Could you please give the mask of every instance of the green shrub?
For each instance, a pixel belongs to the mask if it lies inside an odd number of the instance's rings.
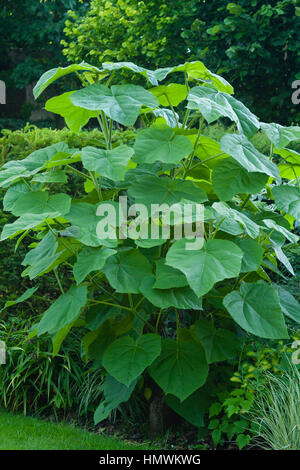
[[[0,141],[2,164],[11,158],[16,159],[21,159],[26,157],[33,152],[46,146],[49,146],[59,142],[65,142],[70,147],[76,147],[80,148],[91,145],[103,145],[103,133],[97,129],[90,131],[82,131],[78,134],[73,132],[66,128],[58,130],[47,128],[40,128],[35,125],[27,124],[23,129],[14,131],[7,129],[2,129],[2,134]],[[134,141],[135,135],[135,130],[129,130],[125,132],[114,131],[112,138],[114,142],[119,142],[125,144],[130,144]]]
[[[223,75],[235,87],[237,96],[253,109],[264,120],[285,123],[299,122],[299,106],[295,106],[291,101],[292,89],[290,84],[299,77],[299,33],[300,13],[298,0],[273,0],[266,2],[260,0],[232,2],[225,0],[176,0],[154,0],[150,1],[130,0],[92,0],[86,12],[71,11],[64,30],[68,39],[63,40],[64,52],[70,62],[86,61],[98,66],[105,61],[131,61],[144,64],[148,68],[166,67],[171,63],[182,63],[186,60],[203,60],[212,71]]]
[[[83,131],[78,134],[73,133],[69,129],[55,130],[47,128],[39,128],[34,125],[27,124],[23,129],[15,131],[4,129],[0,138],[0,155],[2,164],[12,159],[23,159],[35,151],[62,141],[66,143],[69,147],[75,147],[80,148],[91,145],[97,145],[103,143],[103,135],[99,130],[95,129],[91,131]],[[5,299],[9,298],[14,299],[20,296],[23,291],[31,285],[26,278],[20,279],[22,269],[20,266],[29,244],[25,239],[15,251],[15,241],[10,239],[6,245],[0,244],[0,258],[2,261],[2,271],[0,275],[0,308],[5,303]],[[113,141],[125,144],[132,144],[135,137],[135,130],[131,130],[124,132],[114,131],[113,136]],[[69,176],[68,186],[64,189],[75,195],[78,190],[82,188],[78,178],[76,174]],[[49,293],[49,286],[55,289],[53,279],[53,275],[48,275],[46,281],[41,280],[40,286],[41,292]],[[0,211],[0,224],[3,225],[12,221],[12,217]],[[3,189],[0,193],[0,198],[1,208],[4,195]],[[39,305],[37,301],[36,306],[36,311],[39,311]],[[40,308],[44,308],[43,303]]]
[[[142,385],[149,402],[151,431],[159,431],[165,403],[195,426],[201,427],[208,412],[213,376],[227,374],[237,360],[247,335],[274,340],[289,339],[289,319],[300,323],[300,305],[284,288],[272,283],[272,272],[278,273],[282,263],[288,270],[292,269],[284,253],[285,247],[295,246],[300,238],[293,231],[295,219],[299,220],[300,191],[298,186],[300,155],[287,148],[289,142],[300,140],[300,128],[261,123],[252,112],[232,96],[233,90],[230,84],[220,76],[213,74],[199,61],[152,72],[129,63],[103,64],[102,69],[86,64],[58,68],[43,75],[35,87],[36,98],[56,79],[72,72],[81,73],[84,88],[49,99],[44,107],[63,116],[70,130],[78,131],[92,119],[97,118],[104,138],[86,147],[71,148],[63,141],[36,151],[20,161],[9,160],[0,171],[0,186],[7,188],[3,207],[18,218],[3,228],[0,240],[29,238],[31,243],[23,263],[23,275],[35,282],[46,273],[54,272],[60,294],[33,326],[33,334],[40,338],[47,333],[52,338],[54,357],[71,330],[84,327],[89,331],[82,338],[83,354],[105,373],[103,388],[104,399],[95,412],[95,423],[101,422],[118,406],[129,399],[135,389]],[[113,71],[124,68],[137,72],[153,83],[150,89],[131,84],[115,85]],[[220,118],[230,119],[236,125],[218,142],[202,134],[203,126]],[[113,122],[125,127],[133,126],[139,117],[142,125],[131,146],[112,139]],[[128,196],[130,205],[134,200],[139,215],[132,213],[127,221],[109,219],[108,214],[121,210],[117,202],[118,196]],[[187,202],[190,210],[188,229],[198,227],[197,235],[184,231],[184,239],[176,233],[187,220],[178,222],[177,215]],[[260,131],[269,139],[268,157],[259,152],[250,141]],[[184,74],[185,85],[173,83],[166,86],[157,84],[175,72]],[[71,173],[82,181],[82,188],[74,194],[65,182]],[[36,285],[14,303],[36,296]],[[153,203],[159,206],[155,214],[147,212]],[[247,437],[239,437],[238,443],[241,448]]]

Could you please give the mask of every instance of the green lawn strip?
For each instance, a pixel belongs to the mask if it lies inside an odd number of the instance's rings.
[[[49,423],[45,421],[34,418],[9,413],[0,409],[0,450],[131,450],[148,449],[152,447],[147,442],[140,445],[127,442],[117,438],[95,434],[79,428],[72,427],[67,424],[63,424]]]

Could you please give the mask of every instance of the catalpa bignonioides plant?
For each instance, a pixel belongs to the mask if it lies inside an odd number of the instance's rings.
[[[44,108],[62,116],[71,130],[77,132],[93,118],[98,120],[105,139],[81,150],[70,148],[64,143],[58,143],[34,152],[25,159],[5,163],[0,173],[0,186],[6,189],[3,208],[17,217],[16,221],[4,226],[0,240],[17,237],[17,246],[28,234],[36,239],[23,261],[23,275],[35,280],[53,270],[62,292],[32,328],[31,336],[51,335],[54,356],[71,329],[80,327],[85,332],[82,341],[84,358],[105,371],[104,400],[95,412],[95,422],[101,422],[119,404],[128,400],[142,377],[150,377],[164,393],[169,405],[185,414],[182,404],[196,406],[194,398],[207,380],[210,364],[233,359],[238,355],[244,335],[273,339],[288,338],[286,318],[300,323],[300,306],[289,292],[272,282],[272,272],[278,273],[282,265],[293,275],[293,269],[285,253],[299,241],[292,229],[300,217],[300,154],[288,148],[289,143],[300,138],[300,128],[263,123],[235,98],[230,84],[198,61],[151,71],[130,63],[104,63],[100,69],[85,63],[50,70],[41,77],[35,88],[36,99],[53,81],[74,71],[84,86],[48,100]],[[167,225],[162,213],[147,217],[144,211],[137,219],[131,215],[121,229],[119,196],[131,204],[148,209],[154,204],[177,207],[202,205],[201,215],[190,214],[190,227],[201,221],[202,235],[193,248],[187,249],[187,237],[174,236],[178,226],[174,213]],[[202,134],[204,127],[220,118],[228,120],[236,126],[218,142]],[[138,122],[140,127],[133,146],[113,144],[112,133],[115,126],[132,127]],[[82,181],[82,197],[72,199],[64,190],[70,173],[75,173]],[[116,79],[121,69],[141,75],[147,87],[131,84],[115,84]],[[250,141],[258,131],[264,133],[270,141],[270,153],[263,156]],[[62,266],[69,274],[69,288],[64,290],[60,277]],[[38,288],[34,285],[16,303],[28,299]],[[105,226],[108,236],[98,233],[99,222]],[[108,213],[117,215],[115,224],[109,221]],[[169,83],[172,76],[179,77],[180,83]],[[153,224],[158,231],[156,237],[152,237]]]

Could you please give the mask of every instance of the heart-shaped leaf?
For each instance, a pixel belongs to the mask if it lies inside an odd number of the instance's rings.
[[[149,128],[140,131],[137,136],[134,147],[135,155],[134,160],[139,163],[143,163],[150,164],[159,161],[167,163],[177,163],[191,153],[193,149],[193,145],[187,137],[180,135],[176,135],[172,129],[168,128],[161,129]]]
[[[205,383],[208,373],[208,367],[203,349],[200,345],[192,341],[183,340],[179,339],[175,341],[171,339],[164,339],[162,342],[162,351],[160,355],[148,370],[152,377],[167,395],[169,393],[176,396],[182,401],[186,399],[191,394]]]
[[[70,99],[74,105],[92,111],[98,111],[102,110],[109,117],[113,120],[125,126],[133,126],[139,115],[141,107],[144,105],[151,108],[157,108],[158,102],[154,95],[140,86],[136,85],[114,85],[110,88],[100,84],[96,83],[80,90],[71,95]]]
[[[129,160],[131,159],[134,153],[133,149],[122,144],[121,146],[117,147],[112,150],[105,150],[88,146],[82,150],[82,161],[85,168],[90,171],[94,171],[100,175],[115,181],[123,180]]]
[[[85,305],[87,301],[87,286],[82,286],[78,287],[72,286],[66,293],[61,295],[47,310],[44,314],[37,327],[38,335],[39,336],[47,332],[53,334],[74,321],[79,315],[81,310]]]
[[[100,248],[84,247],[78,254],[76,263],[74,265],[73,270],[74,276],[78,286],[86,277],[90,273],[94,271],[100,271],[103,267],[105,263],[108,258],[116,253],[116,251],[109,248],[103,247]]]
[[[153,334],[146,334],[135,340],[129,336],[125,336],[114,341],[106,350],[103,356],[103,365],[108,372],[117,380],[128,387],[132,382],[134,380],[158,357],[161,351],[161,339],[159,335]]]
[[[71,91],[73,92],[68,92],[50,99],[46,102],[45,107],[46,110],[60,115],[65,119],[67,125],[71,131],[77,133],[89,122],[90,118],[97,117],[96,112],[84,109],[84,108],[74,106],[70,98],[70,96],[76,91]]]
[[[227,158],[217,165],[214,169],[212,175],[212,181],[215,192],[221,201],[227,201],[231,200],[233,196],[244,193],[255,194],[261,191],[261,190],[265,185],[268,179],[268,176],[261,173],[251,173],[246,170],[236,161],[232,158]]]
[[[221,149],[225,152],[230,155],[243,167],[250,173],[261,173],[266,174],[276,179],[279,179],[279,172],[277,166],[257,150],[247,138],[246,136],[237,134],[227,134],[220,140]]]
[[[183,199],[196,202],[201,203],[207,200],[207,196],[202,189],[198,188],[195,184],[190,181],[186,181],[177,179],[174,180],[168,177],[160,178],[156,176],[144,176],[133,182],[128,191],[130,195],[134,198],[136,203],[140,203],[144,204],[148,207],[151,207],[151,204],[167,204],[170,206],[173,204],[178,203]],[[149,191],[145,190],[149,187]]]
[[[278,186],[274,186],[272,190],[277,208],[293,216],[298,220],[300,220],[300,190],[297,186],[283,185]]]
[[[263,338],[276,339],[289,337],[286,328],[278,295],[275,289],[261,280],[256,283],[246,283],[242,284],[239,291],[234,291],[225,296],[223,303],[225,307],[236,322],[244,329],[248,332]]]
[[[234,358],[236,355],[239,347],[239,343],[234,333],[228,330],[215,328],[212,323],[204,319],[200,319],[191,326],[191,333],[194,339],[200,342],[204,349],[208,364],[209,364]]]
[[[149,276],[151,277],[144,278],[140,285],[140,290],[141,292],[147,300],[157,307],[165,309],[165,308],[174,307],[181,309],[185,309],[198,310],[202,309],[202,299],[199,299],[191,289],[187,286],[178,288],[162,289],[158,289],[154,288],[154,283],[155,279],[154,276]]]
[[[263,132],[275,146],[279,149],[286,147],[289,143],[296,140],[300,140],[300,126],[292,126],[286,127],[276,123],[261,123],[261,128]]]
[[[102,269],[109,281],[111,285],[117,292],[124,293],[131,293],[135,294],[139,293],[139,288],[143,278],[151,275],[152,271],[151,265],[145,256],[143,256],[137,249],[120,252],[107,260],[105,265]]]
[[[188,281],[190,286],[194,291],[198,297],[202,296],[208,292],[213,288],[214,284],[224,279],[238,276],[241,268],[242,252],[234,243],[226,240],[210,240],[204,243],[203,247],[199,250],[186,250],[186,244],[187,240],[183,239],[175,242],[168,252],[166,258],[166,264],[178,269],[184,273]]]

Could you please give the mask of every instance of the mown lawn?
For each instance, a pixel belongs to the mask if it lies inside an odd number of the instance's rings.
[[[99,435],[77,428],[72,427],[66,424],[49,423],[35,418],[12,414],[0,409],[0,450],[129,450],[148,449],[152,447],[145,443],[140,445],[121,440],[113,437]]]

